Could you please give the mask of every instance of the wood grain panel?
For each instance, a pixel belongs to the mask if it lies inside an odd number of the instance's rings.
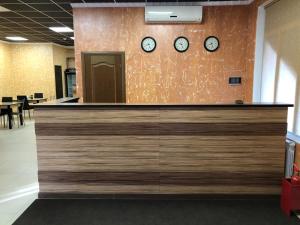
[[[266,186],[262,185],[252,186],[245,185],[231,186],[217,186],[213,185],[199,186],[179,186],[169,185],[164,186],[142,185],[100,185],[96,184],[92,185],[82,184],[71,184],[47,182],[43,182],[40,186],[40,191],[41,195],[46,192],[50,197],[60,196],[60,194],[115,194],[134,194],[138,195],[145,194],[179,194],[177,195],[186,194],[192,194],[196,195],[200,193],[201,194],[216,195],[225,194],[234,195],[242,194],[253,195],[257,194],[260,195],[263,193],[267,195],[272,195],[280,193],[280,186],[277,185],[273,186]]]
[[[198,110],[163,110],[165,109],[157,110],[97,110],[93,109],[85,110],[56,110],[54,116],[52,110],[38,110],[36,120],[39,123],[65,123],[73,123],[77,120],[80,120],[80,123],[136,123],[149,122],[178,123],[236,123],[239,121],[246,121],[249,123],[280,123],[286,119],[286,112],[285,108],[274,108],[270,109],[269,107],[263,108],[255,109],[248,108],[248,110],[240,109],[210,109],[210,108]]]
[[[265,171],[258,173],[256,171],[247,173],[241,172],[216,172],[212,171],[198,172],[138,172],[95,172],[97,171],[86,172],[43,171],[39,171],[40,182],[48,182],[72,184],[82,183],[88,185],[92,184],[105,185],[158,185],[162,186],[166,185],[185,186],[201,186],[212,185],[217,186],[221,185],[229,187],[232,186],[245,185],[250,186],[263,185],[265,186],[280,185],[281,179],[277,172],[269,171]]]
[[[71,184],[51,182],[40,182],[40,193],[52,193],[52,197],[55,197],[57,193],[58,194],[64,193],[65,194],[71,194],[69,193],[76,194],[113,194],[117,193],[122,194],[158,194],[160,193],[158,185],[107,185],[91,184],[81,183]]]
[[[136,123],[147,122],[159,122],[159,110],[102,110],[91,109],[87,110],[59,110],[55,111],[55,116],[52,110],[38,110],[37,112],[38,116],[35,120],[39,123],[58,123],[58,124],[62,123],[66,124],[67,123],[73,123],[77,120],[80,120],[80,123],[128,123],[132,122]]]
[[[160,110],[160,122],[173,123],[171,122],[180,123],[237,123],[240,121],[247,121],[247,123],[280,123],[285,120],[286,116],[286,110],[281,108],[272,109],[268,108],[252,109],[251,108],[247,110],[241,109],[219,109],[213,110],[208,108],[207,110]]]
[[[184,186],[166,185],[164,186],[159,186],[159,193],[162,194],[184,194],[182,193],[194,194],[196,195],[200,193],[203,194],[216,195],[216,196],[224,194],[231,195],[237,195],[241,194],[246,195],[257,195],[255,194],[262,195],[262,194],[269,195],[277,195],[279,194],[281,190],[280,185],[267,186],[263,185],[258,185],[254,186],[244,185],[231,186],[229,187],[225,185],[215,186],[217,185],[212,185],[202,186],[204,185],[196,186],[190,186],[188,185]]]
[[[258,194],[278,194],[280,189],[280,181],[284,172],[284,147],[285,143],[287,107],[240,107],[234,108],[225,106],[219,109],[206,107],[187,109],[166,109],[162,108],[144,110],[121,108],[114,110],[105,110],[98,108],[78,110],[75,106],[59,110],[43,108],[38,109],[35,115],[38,156],[40,191],[45,193],[120,194]]]
[[[101,136],[101,139],[97,136],[37,136],[38,156],[38,160],[39,168],[45,171],[99,171],[154,171],[159,170],[158,163],[159,151],[158,153],[159,143],[156,137],[148,136]],[[55,148],[53,147],[53,143],[55,143]]]
[[[258,174],[265,171],[273,171],[281,177],[283,174],[284,159],[285,155],[284,148],[285,138],[281,136],[203,136],[161,136],[159,141],[160,147],[159,158],[160,170],[165,172],[182,171],[211,171],[212,175],[216,172],[226,171],[226,173],[235,171],[240,172],[255,172]],[[202,151],[198,151],[200,147]]]
[[[168,135],[195,135],[210,136],[214,135],[218,136],[222,135],[224,136],[231,135],[242,136],[246,135],[253,136],[261,135],[270,136],[286,135],[287,127],[286,123],[272,123],[274,124],[266,123],[152,123],[148,123],[98,123],[94,124],[76,123],[56,124],[42,123],[36,124],[36,131],[37,135],[46,136],[44,135],[53,136],[90,136],[113,135],[161,135],[159,136]]]
[[[117,172],[102,172],[104,171],[99,172],[95,171],[87,172],[76,172],[54,171],[56,172],[50,171],[39,171],[39,176],[41,177],[40,182],[52,182],[57,183],[76,184],[81,183],[91,185],[89,184],[106,185],[117,185],[115,186],[122,185],[158,185],[160,182],[160,172],[121,172],[123,171]]]

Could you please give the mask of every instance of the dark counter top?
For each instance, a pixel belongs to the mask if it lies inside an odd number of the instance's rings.
[[[58,106],[64,104],[75,103],[76,105],[77,101],[78,103],[79,97],[66,97],[58,99],[57,99],[41,103],[33,105],[36,107],[51,106]]]
[[[195,108],[210,108],[214,107],[221,108],[242,108],[246,107],[250,108],[255,107],[293,107],[293,104],[277,103],[255,103],[233,104],[224,103],[210,104],[162,104],[164,103],[158,104],[140,104],[118,103],[74,103],[74,101],[78,101],[79,98],[62,98],[64,99],[59,99],[55,101],[38,104],[35,105],[35,108],[57,108],[55,109],[62,108],[100,108],[107,109],[122,108],[126,109],[135,108],[143,109],[162,108],[171,108],[169,109],[176,108],[190,108],[188,109]]]

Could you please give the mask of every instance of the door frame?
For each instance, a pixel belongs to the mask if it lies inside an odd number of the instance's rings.
[[[125,68],[125,52],[109,51],[99,52],[95,51],[97,52],[81,52],[81,56],[82,80],[82,87],[83,101],[86,102],[87,91],[86,88],[86,77],[85,70],[86,72],[85,63],[85,59],[87,56],[98,55],[120,55],[121,57],[121,62],[122,70],[121,68],[122,84],[122,103],[126,103],[126,87]]]

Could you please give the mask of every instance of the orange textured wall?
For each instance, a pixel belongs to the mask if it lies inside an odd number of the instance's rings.
[[[74,9],[75,44],[76,66],[78,73],[78,93],[82,96],[81,56],[81,52],[124,51],[126,59],[126,94],[128,103],[224,103],[233,102],[237,99],[242,99],[250,102],[252,97],[253,55],[251,48],[255,48],[249,42],[249,38],[253,38],[248,32],[253,32],[253,28],[249,26],[251,20],[250,15],[250,6],[225,6],[221,7],[204,7],[204,20],[202,24],[178,24],[150,25],[144,23],[144,8],[88,8]],[[216,53],[208,53],[203,46],[204,39],[210,35],[219,36],[221,47]],[[154,52],[149,54],[143,52],[140,47],[140,43],[144,36],[151,36],[155,38],[158,46]],[[186,36],[190,42],[190,49],[185,53],[178,53],[174,50],[173,41],[177,36]],[[239,86],[228,86],[228,78],[233,75],[242,76],[243,84]]]

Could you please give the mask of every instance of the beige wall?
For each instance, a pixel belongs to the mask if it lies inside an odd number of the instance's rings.
[[[20,95],[31,95],[36,92],[40,92],[44,93],[47,98],[51,98],[55,96],[54,76],[53,59],[53,55],[52,44],[16,44],[11,46],[11,52],[12,56],[13,64],[11,68],[11,74],[14,80],[14,84],[13,87],[9,87],[13,90],[13,96]]]
[[[10,45],[3,42],[0,42],[0,97],[3,96],[7,96],[11,95],[11,87],[13,86],[13,82],[11,78],[11,50]]]
[[[63,73],[66,68],[66,58],[72,56],[72,50],[51,44],[14,44],[0,43],[0,97],[5,96],[13,96],[14,98],[18,95],[31,95],[36,92],[42,92],[49,99],[55,98],[55,86],[54,65],[61,65]]]

